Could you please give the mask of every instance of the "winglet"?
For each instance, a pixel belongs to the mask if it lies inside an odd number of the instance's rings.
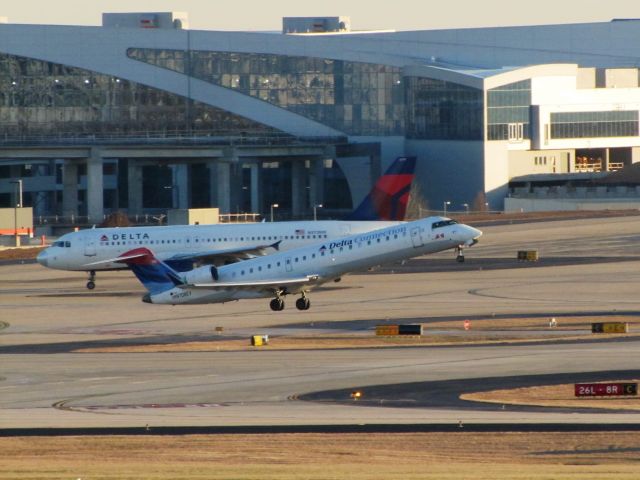
[[[282,240],[278,240],[278,241],[270,245],[270,247],[276,249],[274,250],[279,251]]]
[[[415,174],[416,157],[398,157],[387,170],[383,176],[379,178],[369,194],[347,219],[352,220],[404,220],[409,199],[409,195]]]

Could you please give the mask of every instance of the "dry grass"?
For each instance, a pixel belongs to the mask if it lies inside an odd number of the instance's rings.
[[[556,407],[570,407],[591,408],[640,410],[640,397],[636,396],[614,397],[574,397],[574,384],[563,384],[565,385],[541,386],[500,390],[466,394],[461,395],[462,399],[467,400],[502,404]],[[638,383],[640,379],[628,379],[626,380],[618,380],[615,382]]]
[[[31,260],[36,258],[37,256],[45,247],[22,247],[20,248],[0,248],[0,260]]]
[[[550,341],[592,338],[607,340],[619,335],[604,334],[586,335],[591,331],[591,322],[629,322],[631,334],[622,334],[623,336],[640,335],[640,317],[614,316],[605,318],[599,317],[557,317],[558,326],[553,330],[570,332],[564,335],[551,336],[544,332],[549,331],[549,318],[523,318],[501,319],[490,318],[471,321],[471,331],[465,332],[462,320],[424,323],[424,335],[420,337],[406,336],[391,337],[375,336],[373,330],[367,334],[355,334],[351,333],[328,335],[271,336],[268,346],[252,347],[249,339],[227,339],[223,336],[214,337],[209,341],[202,341],[162,344],[130,345],[81,349],[75,351],[79,353],[152,352],[235,351],[259,348],[273,350],[304,349],[367,348],[409,346],[431,346],[447,344],[456,345],[481,344],[500,342],[511,343],[538,341]],[[585,332],[577,335],[569,334],[580,330]],[[443,333],[433,334],[433,330],[443,330]],[[524,331],[528,332],[526,336],[519,335]],[[265,332],[255,331],[259,335]]]
[[[144,437],[64,437],[0,438],[0,479],[195,479],[421,479],[589,479],[640,479],[640,443],[637,433],[558,433],[554,434],[510,433],[461,433],[381,434],[319,434],[152,436]]]

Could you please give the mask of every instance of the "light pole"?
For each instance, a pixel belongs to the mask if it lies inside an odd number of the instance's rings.
[[[18,222],[17,217],[18,208],[22,208],[22,178],[17,180],[11,180],[10,183],[13,184],[17,184],[16,201],[14,205],[14,225],[15,245],[16,247],[20,245],[17,227]]]
[[[462,205],[465,209],[466,210],[466,214],[469,214],[469,204],[467,203],[463,203]]]
[[[274,208],[278,208],[279,206],[279,204],[275,203],[277,204],[271,204],[270,207],[270,221],[273,222],[274,220]]]
[[[314,221],[317,221],[317,208],[323,208],[323,205],[321,204],[314,204],[313,209],[313,213]]]
[[[451,202],[449,201],[444,201],[443,204],[443,216],[447,217],[446,216],[447,212],[447,206],[451,204]]]

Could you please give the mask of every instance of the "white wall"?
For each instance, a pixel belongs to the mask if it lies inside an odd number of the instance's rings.
[[[549,198],[505,198],[504,212],[527,212],[550,211],[585,210],[621,210],[632,209],[636,210],[640,209],[640,199],[636,198],[604,199],[593,199]]]

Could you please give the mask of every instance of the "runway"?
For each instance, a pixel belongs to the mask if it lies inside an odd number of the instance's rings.
[[[459,384],[461,391],[473,391],[481,378],[518,378],[524,376],[577,374],[624,370],[640,375],[639,340],[513,344],[503,345],[296,350],[212,351],[169,353],[95,353],[90,348],[108,345],[133,345],[249,337],[253,333],[314,335],[318,331],[367,335],[378,321],[429,323],[432,319],[476,317],[539,316],[594,313],[639,316],[638,281],[640,262],[640,223],[637,216],[484,227],[481,243],[467,251],[467,262],[459,266],[449,252],[383,268],[378,272],[352,275],[326,289],[311,293],[312,309],[307,312],[296,311],[290,298],[284,312],[272,313],[264,299],[218,305],[173,307],[142,304],[142,289],[127,271],[99,274],[95,292],[86,291],[84,274],[47,270],[35,264],[0,265],[0,425],[4,428],[215,426],[221,427],[385,424],[522,423],[558,424],[639,423],[637,413],[590,411],[571,412],[548,409],[503,410],[465,405],[421,402],[401,388],[386,390],[385,397],[394,401],[363,404],[334,397],[328,402],[321,392],[348,392],[354,388],[415,384],[415,389],[443,382]],[[537,248],[543,260],[536,265],[515,262],[516,250]],[[221,336],[213,328],[224,327]]]

